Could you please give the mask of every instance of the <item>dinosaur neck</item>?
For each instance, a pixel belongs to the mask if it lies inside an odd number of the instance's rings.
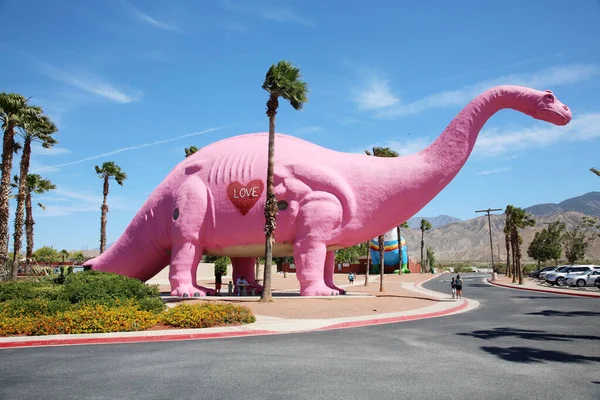
[[[379,204],[372,204],[376,212],[370,217],[376,220],[380,233],[391,229],[414,215],[428,203],[455,177],[467,160],[472,150],[478,135],[486,121],[499,110],[509,108],[528,114],[534,112],[530,94],[534,92],[527,88],[512,86],[499,86],[486,91],[477,97],[462,110],[451,122],[440,136],[430,146],[419,153],[398,158],[386,159],[381,158],[371,160],[379,164],[386,164],[387,168],[375,168],[379,173],[379,177],[374,177],[374,182],[381,182]]]

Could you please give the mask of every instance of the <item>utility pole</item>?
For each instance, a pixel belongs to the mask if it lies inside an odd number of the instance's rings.
[[[494,279],[494,275],[493,275],[495,271],[494,266],[494,261],[493,246],[491,228],[491,220],[490,213],[494,211],[502,211],[502,209],[493,209],[489,208],[485,210],[478,210],[474,212],[479,213],[483,212],[487,213],[489,229],[490,246],[491,254],[492,279],[493,280]]]

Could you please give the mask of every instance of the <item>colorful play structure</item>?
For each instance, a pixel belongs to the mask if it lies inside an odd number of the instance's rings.
[[[384,234],[384,265],[391,265],[399,267],[403,273],[410,273],[408,266],[408,256],[406,243],[404,237],[401,238],[399,247],[397,229],[395,228]],[[369,246],[372,264],[379,266],[380,264],[379,242],[378,238],[374,238],[369,242]]]
[[[431,145],[419,153],[396,158],[381,158],[330,150],[292,136],[276,135],[274,181],[279,210],[273,250],[274,256],[293,255],[302,296],[327,296],[345,293],[333,283],[335,250],[367,241],[409,219],[436,196],[458,173],[469,157],[479,133],[486,121],[499,110],[509,108],[557,125],[566,125],[571,119],[571,111],[550,92],[515,86],[498,86],[485,91],[466,106]],[[178,164],[151,194],[116,243],[101,255],[84,264],[95,270],[114,272],[147,281],[168,265],[172,296],[210,296],[215,291],[196,284],[196,270],[203,254],[231,257],[234,281],[242,274],[248,282],[254,282],[255,258],[264,255],[264,212],[268,133],[259,133],[231,137],[206,146]]]

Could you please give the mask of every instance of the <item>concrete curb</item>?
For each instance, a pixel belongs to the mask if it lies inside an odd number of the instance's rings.
[[[553,290],[551,289],[542,289],[526,287],[521,287],[495,282],[488,278],[487,280],[488,284],[495,286],[512,289],[548,293],[561,295],[582,297],[595,298],[600,298],[600,295],[587,293],[571,293]]]
[[[452,314],[469,311],[479,306],[478,301],[464,299],[458,306],[437,310],[425,310],[438,307],[438,305],[424,307],[424,312],[419,313],[419,309],[384,315],[349,317],[340,319],[322,320],[296,320],[276,318],[265,318],[264,322],[259,322],[249,325],[213,328],[128,332],[70,335],[56,335],[41,337],[16,337],[0,338],[0,349],[76,345],[120,344],[127,343],[140,343],[187,340],[231,338],[250,336],[275,335],[350,328],[393,323],[445,316]],[[415,292],[427,292],[441,299],[440,293],[421,288],[422,284],[440,275],[437,274],[426,280],[412,285]],[[259,329],[262,324],[272,329]],[[305,325],[304,329],[295,325]]]

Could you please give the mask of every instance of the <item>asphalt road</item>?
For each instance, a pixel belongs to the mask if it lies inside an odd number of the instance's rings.
[[[369,327],[299,334],[162,343],[80,346],[0,350],[0,399],[340,399],[596,399],[600,399],[600,300],[496,288],[483,283],[481,276],[464,276],[464,295],[481,301],[481,306],[473,311],[453,316]],[[429,289],[449,292],[448,276],[443,276],[423,286]]]

